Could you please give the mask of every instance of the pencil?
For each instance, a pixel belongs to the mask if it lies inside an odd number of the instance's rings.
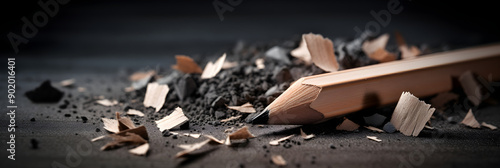
[[[341,116],[367,108],[391,104],[397,102],[402,92],[407,91],[418,97],[424,97],[452,90],[452,78],[456,77],[469,70],[479,75],[496,80],[500,79],[500,44],[491,44],[482,46],[426,55],[417,58],[400,60],[357,68],[300,78],[296,81],[274,101],[262,111],[249,116],[246,121],[256,124],[296,124],[301,125],[318,123],[332,118]]]

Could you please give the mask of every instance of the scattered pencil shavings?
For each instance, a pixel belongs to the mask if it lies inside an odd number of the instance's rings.
[[[242,117],[242,115],[237,115],[239,116],[232,116],[229,118],[221,120],[220,122],[226,122],[234,120],[236,120]]]
[[[234,110],[236,110],[243,113],[255,113],[256,111],[254,107],[253,109],[253,105],[248,102],[240,106],[227,106],[227,108]]]
[[[207,64],[204,69],[202,74],[201,75],[201,79],[208,79],[213,77],[217,75],[217,73],[221,70],[223,65],[225,61],[226,55],[226,53],[224,53],[220,58],[219,57],[215,63],[209,62]]]
[[[402,35],[401,35],[399,31],[395,32],[395,38],[398,45],[399,50],[401,51],[401,55],[402,59],[414,58],[421,54],[421,51],[415,46],[408,46],[405,41]]]
[[[281,155],[272,155],[271,158],[272,161],[275,165],[280,166],[286,166],[287,163]]]
[[[177,107],[170,115],[166,116],[160,120],[156,121],[155,122],[160,131],[163,132],[164,130],[168,130],[181,125],[188,121],[189,120],[184,114],[181,108],[179,107]]]
[[[394,126],[398,130],[402,133],[407,136],[417,136],[424,127],[426,123],[430,118],[435,110],[435,108],[430,108],[431,106],[423,101],[421,101],[410,93],[408,92],[403,92],[397,104],[390,121]]]
[[[114,140],[101,147],[101,150],[105,150],[114,149],[122,146],[129,145],[140,145],[148,142],[140,136],[136,134],[127,132],[125,135],[118,135],[114,134],[108,135]]]
[[[274,146],[278,146],[280,142],[284,141],[294,136],[293,134],[288,136],[287,136],[279,139],[270,141],[269,144]]]
[[[137,155],[146,155],[147,151],[148,153],[149,147],[149,143],[144,143],[146,144],[143,144],[137,147],[130,150],[129,149],[129,153],[131,153]]]
[[[375,136],[366,136],[366,138],[367,138],[374,141],[379,142],[383,141],[379,139]]]
[[[385,49],[387,43],[389,39],[389,35],[388,34],[384,34],[373,40],[369,41],[365,41],[362,45],[362,49],[368,57],[374,60],[376,60],[383,63],[384,62],[394,61],[396,58],[396,56]]]
[[[235,62],[225,61],[222,66],[222,69],[230,69],[235,67],[239,65],[238,62]]]
[[[107,136],[103,135],[92,139],[91,138],[91,142],[93,142],[101,140],[105,138]]]
[[[32,102],[37,103],[57,103],[63,96],[65,94],[52,86],[50,81],[46,80],[39,86],[33,90],[29,91],[28,90],[25,94]]]
[[[153,70],[151,70],[144,72],[145,71],[136,72],[129,76],[129,80],[132,81],[137,81],[141,80],[145,78],[147,78],[156,74],[157,73]]]
[[[334,53],[334,48],[333,44],[331,40],[320,35],[309,33],[310,34],[305,34],[304,33],[303,38],[307,44],[307,47],[309,52],[311,56],[312,62],[317,66],[325,71],[329,72],[333,72],[338,71],[339,67],[339,65],[336,59],[336,57]]]
[[[95,102],[103,106],[108,106],[108,107],[117,105],[118,103],[118,101],[117,100],[101,99],[102,100],[98,100]]]
[[[477,120],[475,118],[472,112],[472,109],[470,109],[465,117],[462,121],[461,123],[472,128],[480,128],[481,126]]]
[[[474,75],[471,71],[466,71],[459,77],[459,81],[463,89],[467,96],[468,100],[472,102],[475,106],[478,106],[482,101],[484,99],[482,93],[480,92],[484,89],[483,87],[476,79]]]
[[[384,133],[384,131],[378,128],[371,126],[366,126],[364,127],[372,131],[380,133]]]
[[[179,152],[176,154],[176,158],[178,158],[186,156],[201,148],[205,145],[207,144],[212,140],[208,139],[201,142],[193,144],[182,144],[177,146],[185,150]]]
[[[125,113],[128,115],[134,115],[142,117],[145,116],[143,115],[145,114],[140,111],[134,109],[130,109]]]
[[[264,69],[265,68],[264,59],[263,58],[259,58],[255,60],[255,64],[258,70],[259,69]]]
[[[446,104],[453,101],[457,101],[459,96],[457,94],[450,92],[442,92],[444,93],[440,93],[436,96],[430,100],[430,104],[434,107],[438,109],[442,109],[445,108]]]
[[[308,49],[307,44],[304,38],[305,35],[303,35],[299,46],[295,49],[290,52],[291,55],[301,60],[307,65],[311,65],[312,63],[311,54],[310,54]]]
[[[169,91],[169,89],[168,85],[164,84],[153,83],[149,83],[147,86],[147,88],[143,104],[144,104],[145,107],[153,107],[155,108],[155,112],[158,112],[162,107],[165,101],[167,95]]]
[[[172,66],[172,68],[184,73],[188,74],[192,73],[196,73],[197,74],[202,73],[202,70],[195,61],[191,58],[187,56],[183,55],[176,55],[176,58],[177,64]]]
[[[359,127],[359,125],[346,118],[345,118],[343,122],[335,128],[337,129],[335,130],[351,131],[357,130]]]
[[[76,81],[75,79],[68,79],[61,81],[59,84],[63,87],[70,87],[74,86],[74,85]]]
[[[229,137],[232,140],[245,139],[254,138],[255,136],[251,133],[249,131],[247,126],[245,126],[236,131],[230,134]]]
[[[313,134],[307,135],[302,129],[302,127],[300,130],[301,136],[304,140],[308,140],[313,138],[316,136]]]
[[[481,125],[488,128],[492,130],[496,130],[498,128],[496,126],[483,122],[482,121]]]

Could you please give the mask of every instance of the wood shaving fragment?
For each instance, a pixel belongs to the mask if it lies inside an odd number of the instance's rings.
[[[364,127],[372,131],[380,133],[383,133],[386,132],[378,128],[371,126],[366,126]]]
[[[374,141],[379,142],[383,141],[379,139],[375,136],[366,136],[366,138],[367,138]]]
[[[220,122],[226,122],[238,119],[242,117],[242,115],[237,115],[239,116],[232,116],[229,118],[221,120]]]
[[[463,89],[466,94],[468,99],[476,106],[477,106],[482,102],[484,98],[481,92],[484,89],[482,84],[479,83],[476,79],[474,75],[471,71],[466,71],[459,77],[459,81]]]
[[[93,142],[101,140],[105,138],[107,136],[103,135],[92,139],[91,138],[91,142]]]
[[[417,136],[424,127],[426,122],[430,119],[436,108],[431,108],[431,105],[427,104],[423,101],[420,101],[419,99],[408,92],[403,92],[399,100],[393,113],[390,121],[394,126],[398,130],[402,133],[407,136]]]
[[[118,125],[119,127],[118,121],[114,119],[102,118],[101,119],[103,122],[104,127],[103,128],[108,131],[114,133],[118,133],[119,131]]]
[[[396,56],[385,49],[387,43],[389,39],[389,34],[384,34],[373,40],[369,41],[365,41],[362,45],[362,49],[369,58],[376,60],[380,62],[385,62],[394,61],[396,58]]]
[[[257,69],[264,69],[265,68],[264,59],[263,58],[259,58],[255,60],[255,62]]]
[[[86,88],[82,87],[78,87],[77,90],[77,91],[81,93],[86,91]]]
[[[197,134],[187,133],[182,134],[185,136],[192,137],[197,139],[197,138],[201,137],[201,134]]]
[[[286,166],[287,163],[281,155],[272,155],[271,158],[272,161],[275,165],[280,166]]]
[[[129,133],[131,133],[136,134],[140,136],[144,139],[149,139],[147,131],[145,126],[142,125],[142,126],[121,131],[115,134],[115,135],[124,136]]]
[[[146,155],[147,151],[148,153],[149,147],[149,143],[144,143],[146,144],[143,144],[137,147],[130,150],[129,149],[129,153],[131,153],[137,155]]]
[[[143,104],[144,104],[145,107],[153,107],[155,108],[155,112],[158,112],[162,107],[165,102],[166,97],[167,93],[168,95],[169,89],[168,85],[164,84],[159,84],[155,82],[156,83],[149,83],[147,86],[147,88]]]
[[[148,142],[140,136],[136,134],[127,132],[125,135],[120,135],[114,134],[108,135],[114,140],[101,147],[101,150],[105,150],[117,148],[126,145],[138,145],[143,144]]]
[[[279,145],[279,143],[288,139],[294,136],[294,134],[287,136],[279,139],[270,141],[269,144],[275,146]]]
[[[129,80],[132,81],[137,81],[142,79],[147,78],[156,74],[155,70],[150,70],[145,72],[144,71],[136,72],[129,76]]]
[[[498,128],[496,126],[483,122],[482,121],[481,125],[488,128],[492,130],[496,130]]]
[[[225,141],[224,140],[220,140],[210,135],[203,135],[206,137],[212,141],[210,142],[214,142],[218,144],[224,144]]]
[[[196,74],[202,73],[202,70],[194,60],[188,56],[182,55],[176,55],[176,61],[177,61],[176,65],[173,65],[172,68],[184,73],[188,74],[193,73],[198,73]]]
[[[227,61],[223,63],[222,68],[223,69],[228,69],[233,68],[239,65],[238,62],[231,62]]]
[[[234,129],[234,127],[230,127],[230,128],[224,130],[224,133],[229,133],[233,131]]]
[[[395,32],[395,38],[398,45],[400,52],[401,50],[401,55],[402,59],[414,58],[421,54],[421,51],[415,46],[408,46],[405,41],[402,35],[401,35],[399,31]]]
[[[479,123],[475,118],[472,112],[472,109],[470,109],[465,117],[461,123],[468,126],[472,128],[480,128],[481,125]]]
[[[346,118],[345,118],[343,122],[335,128],[337,129],[335,130],[351,131],[357,130],[359,127],[359,125]]]
[[[122,131],[130,129],[136,128],[135,124],[133,122],[130,118],[126,117],[123,117],[118,119],[118,125],[119,123],[118,127],[120,131]]]
[[[143,115],[145,114],[140,111],[134,109],[130,109],[125,113],[128,115],[134,115],[142,117],[145,116]]]
[[[306,41],[305,40],[303,37],[305,36],[303,35],[300,45],[295,49],[290,52],[291,55],[301,60],[307,65],[311,65],[312,63],[311,54],[309,52]]]
[[[233,140],[242,139],[254,138],[255,136],[249,132],[249,131],[247,126],[245,126],[243,127],[229,135],[229,138]]]
[[[170,115],[166,116],[160,120],[156,121],[155,122],[160,130],[161,132],[165,130],[168,130],[181,125],[188,121],[189,120],[184,114],[181,108],[179,107],[177,107]]]
[[[132,86],[131,86],[124,88],[124,91],[127,92],[131,92],[135,91],[135,88]]]
[[[248,102],[240,106],[227,106],[227,108],[234,110],[241,111],[239,112],[246,113],[255,113],[256,111],[252,104],[251,104]]]
[[[206,140],[198,143],[192,144],[182,144],[177,146],[183,149],[185,149],[184,150],[177,153],[176,156],[177,158],[185,156],[201,148],[212,140],[208,139]]]
[[[307,135],[302,129],[302,127],[300,130],[301,136],[304,140],[308,140],[313,138],[316,136],[313,134]]]
[[[215,63],[210,62],[209,61],[205,67],[201,76],[201,79],[208,79],[213,77],[217,75],[217,74],[222,68],[222,64],[223,66],[226,57],[226,53],[224,53],[220,58],[219,57]]]
[[[231,145],[230,136],[227,136],[224,142],[224,145],[230,146]]]
[[[73,79],[67,79],[60,82],[60,85],[64,87],[68,87],[73,86],[76,81],[76,80],[72,78]]]
[[[96,103],[97,103],[104,106],[109,106],[107,107],[111,106],[114,106],[118,104],[118,101],[117,100],[101,99],[102,100],[97,100]]]
[[[333,44],[331,40],[327,38],[323,38],[323,35],[308,33],[310,34],[304,34],[302,37],[305,41],[313,63],[317,66],[325,71],[329,72],[333,72],[338,71],[339,67],[339,65],[336,59],[336,57],[334,53],[334,48]]]
[[[434,128],[434,127],[427,125],[425,125],[424,128],[431,130],[435,129]]]

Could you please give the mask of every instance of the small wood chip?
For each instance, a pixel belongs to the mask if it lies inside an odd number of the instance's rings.
[[[257,69],[264,69],[265,68],[264,59],[263,58],[259,58],[255,60],[255,62]]]
[[[132,81],[137,81],[151,76],[155,75],[156,72],[154,70],[150,70],[148,71],[144,71],[136,72],[129,76],[129,80]]]
[[[251,104],[248,102],[240,106],[227,106],[227,108],[234,110],[241,111],[239,112],[246,113],[255,113],[256,111],[252,104]]]
[[[127,133],[123,135],[114,134],[108,135],[114,140],[101,147],[101,150],[105,150],[117,148],[126,145],[138,145],[143,144],[148,142],[140,136],[136,134],[127,132]]]
[[[346,118],[345,118],[343,122],[335,128],[337,129],[335,130],[351,131],[357,130],[360,126],[357,124]]]
[[[371,126],[366,126],[364,127],[372,131],[380,133],[383,133],[384,131],[378,128]]]
[[[294,134],[287,136],[279,139],[270,141],[269,144],[275,146],[279,145],[279,143],[288,139],[294,136]]]
[[[91,142],[93,142],[101,140],[105,138],[107,136],[103,135],[92,139],[91,138]]]
[[[118,133],[119,131],[118,125],[119,127],[118,121],[114,119],[102,118],[101,119],[103,122],[104,127],[103,128],[108,131],[114,133]]]
[[[144,139],[146,140],[150,138],[149,137],[145,126],[142,125],[142,126],[137,127],[128,129],[126,130],[121,131],[115,134],[116,135],[124,136],[129,133],[137,134],[138,135]]]
[[[184,73],[188,74],[193,73],[198,73],[196,74],[202,73],[202,70],[194,60],[188,56],[182,55],[176,55],[176,61],[177,61],[176,65],[173,65],[172,68]]]
[[[224,63],[222,67],[222,69],[230,69],[235,67],[238,66],[238,62],[231,62],[228,61],[224,62]]]
[[[482,121],[481,125],[488,128],[492,130],[496,130],[498,128],[496,126],[483,122]]]
[[[118,104],[118,101],[117,100],[101,99],[102,100],[97,100],[96,103],[97,103],[104,106],[109,106],[107,107],[111,106],[114,106]]]
[[[435,129],[434,128],[434,127],[427,125],[425,125],[424,128],[431,130]]]
[[[255,136],[249,132],[248,128],[249,127],[245,126],[236,131],[230,134],[229,137],[232,140],[243,139],[254,138]]]
[[[65,87],[69,87],[73,86],[76,81],[75,79],[67,79],[60,82],[61,87],[62,86]]]
[[[156,83],[149,83],[147,86],[147,88],[143,104],[144,104],[145,107],[153,107],[155,108],[155,112],[157,112],[162,108],[164,103],[165,103],[166,95],[168,94],[169,90],[169,89],[168,85],[164,84],[159,84],[155,82]]]
[[[317,66],[325,71],[329,72],[333,72],[338,71],[339,67],[339,65],[336,59],[336,57],[334,53],[334,48],[333,43],[330,39],[326,38],[325,37],[324,39],[322,35],[309,33],[310,34],[304,34],[302,37],[305,41],[309,52],[313,63]]]
[[[134,109],[130,109],[125,113],[128,115],[134,115],[142,117],[145,116],[143,115],[145,114],[140,111]]]
[[[302,129],[302,127],[300,130],[301,136],[304,140],[308,140],[313,138],[316,136],[313,134],[307,135]]]
[[[136,128],[135,124],[133,122],[130,118],[126,117],[121,117],[123,118],[119,118],[118,121],[119,126],[119,130],[122,131],[130,129]]]
[[[181,125],[188,121],[189,120],[184,114],[181,108],[179,107],[177,107],[170,115],[166,116],[160,120],[156,121],[155,122],[160,130],[161,132],[165,130],[168,130]]]
[[[230,146],[231,145],[230,136],[227,136],[224,142],[224,145]]]
[[[272,155],[271,158],[272,161],[275,165],[280,166],[286,166],[287,163],[281,155]]]
[[[212,141],[210,142],[214,142],[218,144],[224,144],[225,141],[224,140],[220,140],[210,135],[203,135],[206,137]]]
[[[472,112],[472,109],[470,109],[465,117],[461,123],[468,126],[472,128],[479,128],[481,127],[481,123],[480,125],[479,123],[475,118]]]
[[[201,134],[195,134],[189,133],[185,133],[182,135],[194,138],[198,139],[197,138],[201,137]]]
[[[431,108],[431,105],[427,104],[423,101],[421,101],[410,93],[408,92],[403,92],[395,108],[390,121],[394,126],[398,130],[402,133],[407,136],[418,136],[418,135],[424,127],[427,122],[431,117],[435,110],[435,108]]]
[[[366,138],[367,138],[374,141],[379,142],[383,141],[379,139],[375,136],[366,136]]]
[[[312,63],[311,54],[310,54],[308,49],[307,44],[304,38],[302,38],[301,42],[298,48],[295,49],[290,52],[291,55],[301,60],[307,65],[311,65]]]
[[[185,156],[201,148],[212,140],[208,139],[201,142],[192,144],[182,144],[177,146],[183,149],[185,149],[184,150],[177,153],[176,156],[177,158]]]
[[[362,45],[362,49],[368,57],[369,57],[380,62],[385,62],[394,61],[397,57],[393,54],[388,52],[385,48],[387,43],[389,39],[389,34],[384,34],[373,40],[369,41],[365,41]]]
[[[238,119],[242,117],[242,115],[237,115],[239,116],[232,116],[229,118],[221,120],[221,122],[226,122]]]
[[[213,77],[217,75],[217,73],[221,70],[224,63],[225,62],[226,54],[224,53],[220,58],[219,57],[215,63],[210,62],[209,61],[205,67],[201,76],[201,79],[208,79]]]
[[[149,143],[144,143],[146,144],[143,144],[137,147],[130,150],[129,149],[129,153],[131,153],[137,155],[146,155],[147,151],[148,153],[149,147]]]

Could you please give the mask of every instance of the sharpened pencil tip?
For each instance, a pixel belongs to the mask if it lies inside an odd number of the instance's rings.
[[[268,124],[269,116],[269,110],[265,110],[258,113],[253,113],[255,114],[250,115],[245,119],[247,123],[258,124]]]

